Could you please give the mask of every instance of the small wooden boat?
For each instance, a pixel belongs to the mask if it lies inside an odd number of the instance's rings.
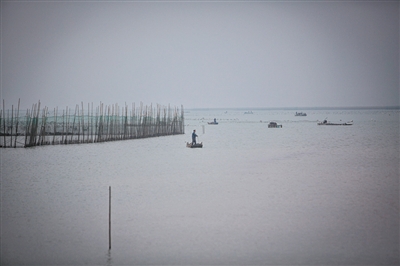
[[[353,121],[351,121],[343,123],[335,123],[329,122],[326,120],[322,121],[324,122],[318,122],[317,125],[342,125],[344,126],[353,125]]]
[[[186,142],[186,147],[191,148],[202,148],[203,146],[202,142],[200,143],[193,144],[190,142]]]
[[[282,125],[279,125],[275,122],[271,122],[268,124],[268,128],[282,128]]]
[[[208,122],[209,125],[218,125],[218,123],[214,117],[214,121],[212,122]]]

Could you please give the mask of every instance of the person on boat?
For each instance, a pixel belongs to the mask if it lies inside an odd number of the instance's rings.
[[[217,121],[216,123],[216,118],[214,118],[214,122],[216,125]]]
[[[192,145],[195,145],[196,143],[196,137],[198,137],[197,133],[196,135],[196,130],[193,130],[192,137]]]

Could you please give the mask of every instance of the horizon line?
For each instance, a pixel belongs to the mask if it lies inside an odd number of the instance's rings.
[[[328,110],[341,109],[400,109],[400,105],[396,105],[398,106],[352,106],[336,107],[328,106],[306,107],[196,107],[190,108],[186,107],[183,109],[188,110],[205,110],[209,109],[210,110],[214,109],[214,110],[218,109],[219,110],[232,109],[253,110],[263,110],[267,109],[280,110],[278,109],[295,110],[300,109],[307,110],[324,109]]]

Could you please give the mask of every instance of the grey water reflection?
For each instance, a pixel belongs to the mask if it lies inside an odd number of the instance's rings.
[[[107,143],[40,147],[29,149],[1,149],[1,265],[190,265],[348,265],[399,265],[399,239],[397,234],[399,227],[399,111],[380,112],[373,110],[332,112],[328,115],[326,110],[309,111],[306,121],[297,119],[291,111],[259,111],[249,116],[242,112],[204,111],[192,111],[185,119],[187,133],[183,135]],[[354,120],[354,125],[347,127],[318,126],[315,121],[329,116],[331,121]],[[197,129],[205,146],[201,149],[187,149],[184,143],[190,141],[192,129]],[[112,251],[108,250],[109,186],[113,188],[112,209]],[[283,128],[268,128],[268,123],[259,122],[272,120],[284,124]],[[198,117],[210,122],[216,116],[220,125],[209,126]],[[200,130],[205,123],[205,134]]]

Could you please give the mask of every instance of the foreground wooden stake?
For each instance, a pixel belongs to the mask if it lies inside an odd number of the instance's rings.
[[[109,186],[109,251],[111,248],[111,186]]]

